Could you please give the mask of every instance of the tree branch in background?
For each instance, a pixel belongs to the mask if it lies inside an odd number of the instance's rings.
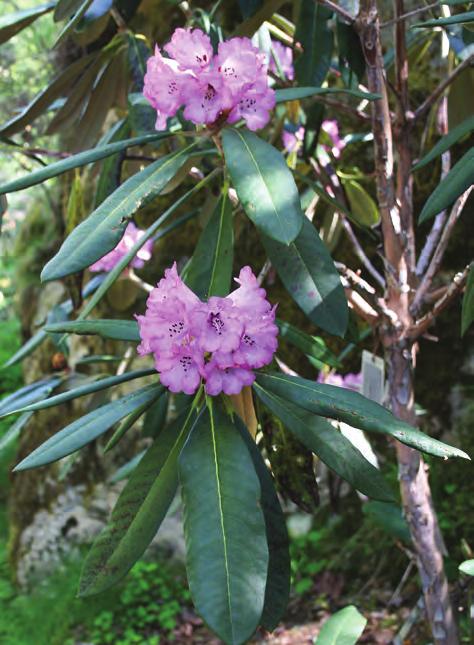
[[[426,294],[430,288],[434,278],[438,272],[451,235],[455,225],[458,220],[474,186],[470,186],[458,199],[454,205],[444,228],[436,250],[415,294],[411,307],[411,310],[415,316],[422,308]]]
[[[466,283],[470,268],[468,264],[463,271],[455,275],[452,282],[446,290],[444,294],[434,305],[432,309],[420,319],[416,321],[414,325],[408,330],[408,337],[415,339],[424,334],[444,309],[446,309],[456,297],[460,294]]]
[[[381,29],[385,28],[397,23],[404,21],[413,16],[433,8],[439,8],[440,4],[438,1],[434,3],[420,7],[411,11],[398,16],[397,17],[385,22],[380,25]]]
[[[423,116],[428,109],[435,103],[445,90],[457,77],[465,69],[474,63],[474,54],[472,54],[456,67],[438,86],[433,92],[414,112],[414,119],[416,120]]]
[[[355,18],[351,14],[331,0],[315,0],[317,3],[330,9],[342,17],[347,22],[351,24],[355,22]]]

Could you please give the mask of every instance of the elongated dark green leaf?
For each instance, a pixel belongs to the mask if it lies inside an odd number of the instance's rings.
[[[4,368],[9,367],[21,361],[30,354],[45,341],[48,336],[44,329],[40,329],[4,364]],[[101,274],[98,276],[94,276],[87,284],[82,293],[83,299],[89,295],[103,282],[104,278]],[[72,304],[71,299],[58,305],[64,310],[65,313],[70,313],[72,310]]]
[[[272,263],[289,293],[312,322],[329,332],[335,335],[343,336],[346,330],[348,321],[348,308],[343,288],[339,276],[329,253],[319,236],[314,226],[308,219],[304,218],[303,228],[295,241],[288,246],[279,243],[266,237],[262,237],[265,248]]]
[[[137,322],[133,321],[109,319],[98,319],[94,320],[78,320],[62,322],[46,325],[44,329],[50,333],[73,333],[81,335],[98,335],[103,338],[135,342],[140,342],[140,337]]]
[[[426,221],[436,215],[445,208],[449,207],[458,197],[474,183],[474,147],[472,147],[454,166],[446,176],[441,181],[426,202],[419,217],[419,223]]]
[[[113,4],[113,0],[92,0],[92,3],[86,12],[82,20],[81,24],[87,25],[87,24],[99,19],[109,12]]]
[[[187,159],[191,146],[161,158],[128,179],[68,236],[58,252],[43,269],[41,276],[42,281],[57,279],[86,268],[112,250],[119,242],[131,217],[138,209],[151,201],[158,195]]]
[[[245,19],[253,15],[256,11],[260,9],[263,4],[263,0],[239,0],[239,5],[242,16]]]
[[[78,450],[103,434],[118,421],[146,402],[154,399],[163,387],[159,385],[150,385],[96,409],[70,424],[47,440],[16,466],[15,471],[25,470],[48,464],[64,457]]]
[[[55,7],[55,2],[50,2],[10,14],[2,15],[0,18],[0,45],[6,42],[19,32],[34,22],[39,17],[51,11]]]
[[[143,92],[144,78],[146,71],[146,61],[152,54],[152,52],[148,46],[146,40],[142,35],[130,34],[127,34],[128,42],[128,61],[130,73],[133,81],[133,92]]]
[[[113,585],[124,576],[143,553],[156,534],[176,493],[178,482],[177,460],[182,447],[195,420],[195,413],[187,412],[166,428],[146,453],[134,470],[117,502],[108,525],[95,540],[84,564],[80,583],[79,596],[86,596],[101,592]]]
[[[2,231],[3,218],[8,208],[8,203],[7,199],[5,195],[0,195],[0,236]]]
[[[313,452],[332,470],[349,483],[357,490],[374,499],[384,501],[394,501],[393,493],[378,469],[374,467],[350,441],[324,418],[316,415],[266,390],[258,384],[253,388],[263,402],[306,447]]]
[[[423,28],[443,26],[447,26],[447,25],[471,23],[474,22],[474,11],[465,12],[456,14],[448,17],[439,18],[413,24],[411,28]]]
[[[78,24],[88,9],[92,2],[92,0],[83,0],[81,4],[74,11],[74,12],[61,30],[55,41],[53,47],[56,47],[65,40],[66,37],[70,35],[73,30]]]
[[[277,319],[277,324],[280,331],[280,337],[297,347],[307,355],[312,357],[321,362],[336,368],[341,367],[341,364],[336,357],[327,347],[323,339],[319,337],[309,335],[287,322]]]
[[[184,509],[184,529],[186,542],[188,579],[194,603],[198,611],[213,631],[229,645],[240,645],[250,638],[258,625],[263,611],[269,558],[260,484],[248,449],[240,433],[227,415],[215,404],[210,412],[207,408],[192,430],[179,459],[179,471]]]
[[[157,133],[123,140],[112,143],[87,150],[50,164],[24,176],[7,183],[0,186],[0,194],[8,193],[21,190],[37,184],[66,172],[72,169],[86,165],[108,157],[135,145],[142,145],[168,136],[162,133]]]
[[[126,153],[123,149],[122,151],[107,158],[101,165],[101,169],[97,186],[94,203],[95,209],[111,194],[117,189],[121,182],[121,174],[122,164]],[[117,142],[129,137],[131,129],[128,117],[116,123],[106,134],[101,141],[105,144],[109,144],[117,141]]]
[[[211,296],[225,296],[229,293],[232,275],[233,251],[232,207],[227,195],[223,194],[219,200],[215,209],[201,235],[196,246],[187,274],[186,281],[189,287],[202,299],[206,299]]]
[[[319,95],[338,94],[346,94],[358,98],[372,101],[382,97],[378,94],[370,93],[352,89],[341,88],[315,87],[309,86],[311,87],[299,87],[280,89],[276,89],[275,94],[277,103],[288,101],[299,100],[310,97]]]
[[[269,553],[269,562],[266,586],[264,607],[260,622],[266,630],[273,631],[282,617],[287,607],[290,589],[290,567],[289,542],[285,519],[272,478],[255,443],[244,424],[236,417],[236,424],[246,444],[253,462],[260,483],[262,494],[262,508],[264,515]]]
[[[468,455],[463,451],[432,438],[406,423],[398,419],[385,408],[356,392],[334,386],[319,383],[298,377],[293,377],[278,373],[271,373],[257,375],[257,382],[264,389],[317,415],[339,420],[360,429],[389,435],[410,446],[426,453],[445,458],[458,457],[469,459]]]
[[[47,397],[52,390],[60,383],[61,379],[60,377],[47,378],[25,386],[19,389],[15,392],[5,397],[0,400],[0,416],[4,416],[31,404],[42,400]]]
[[[389,535],[396,540],[399,540],[407,545],[411,545],[411,539],[410,530],[401,508],[398,504],[381,502],[372,500],[363,505],[363,513],[369,517],[374,523],[380,527]]]
[[[27,424],[33,413],[26,412],[19,417],[10,427],[5,434],[0,437],[0,456],[2,451],[9,447],[19,436],[23,428]]]
[[[471,264],[468,276],[462,303],[461,330],[461,336],[463,336],[474,320],[474,264]]]
[[[58,0],[53,16],[54,22],[58,22],[63,20],[68,19],[78,10],[83,2],[83,0]]]
[[[365,71],[365,59],[359,35],[353,25],[349,24],[339,17],[337,17],[336,24],[336,30],[338,45],[339,67],[342,73],[345,84],[350,87],[362,82]]]
[[[234,185],[245,212],[258,228],[268,236],[287,245],[295,239],[301,229],[303,218],[297,188],[292,175],[281,153],[249,131],[225,128],[222,139],[226,163]]]
[[[4,137],[9,137],[23,130],[25,126],[31,123],[47,109],[68,87],[72,85],[82,71],[94,60],[97,55],[96,53],[92,53],[78,59],[65,70],[56,76],[47,87],[38,94],[19,114],[14,116],[0,128],[0,134]]]
[[[362,634],[367,623],[367,619],[357,610],[355,606],[350,605],[337,612],[326,621],[323,626],[316,641],[316,645],[355,645]]]
[[[277,12],[281,5],[284,4],[285,0],[264,0],[260,9],[259,9],[238,26],[233,35],[242,37],[243,36],[252,37],[258,30],[263,23],[271,18],[273,14]]]
[[[418,163],[413,166],[413,171],[425,166],[437,157],[446,151],[459,140],[474,130],[474,115],[459,124],[439,140],[436,144]]]
[[[66,391],[44,400],[29,404],[22,403],[10,411],[4,413],[0,408],[0,416],[19,412],[32,411],[43,409],[55,406],[82,396],[103,390],[128,381],[156,374],[156,369],[147,369],[137,370],[118,375],[103,378],[99,380],[91,382],[71,390]]]
[[[328,74],[331,61],[334,41],[333,34],[327,22],[332,16],[331,10],[312,0],[303,0],[300,4],[300,11],[295,33],[295,41],[301,43],[304,53],[295,61],[295,72],[296,78],[301,85],[320,87]]]
[[[121,421],[104,448],[104,455],[116,446],[127,432],[144,413],[149,407],[155,403],[155,401],[149,401],[141,406],[131,413]],[[160,395],[156,395],[158,400]]]

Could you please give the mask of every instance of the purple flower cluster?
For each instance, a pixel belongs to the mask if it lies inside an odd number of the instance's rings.
[[[121,240],[115,248],[103,257],[89,267],[91,271],[96,272],[108,271],[112,270],[115,266],[131,249],[139,239],[143,236],[144,232],[136,227],[134,223],[130,221]],[[147,240],[130,263],[133,268],[142,268],[146,262],[152,257],[153,240]]]
[[[253,370],[269,364],[276,350],[278,329],[275,323],[275,310],[266,299],[266,291],[260,287],[254,274],[248,265],[241,269],[237,282],[240,286],[226,297],[211,297],[204,303],[186,286],[178,275],[175,262],[172,268],[165,270],[165,276],[152,291],[147,301],[146,313],[137,317],[142,342],[137,348],[140,355],[153,353],[156,368],[160,375],[160,382],[174,392],[195,393],[204,378],[206,393],[214,396],[223,392],[230,395],[239,393],[244,386],[251,385],[255,378]]]
[[[184,106],[184,117],[196,124],[234,123],[243,118],[249,129],[256,130],[265,126],[269,119],[269,111],[275,106],[275,93],[268,86],[266,57],[252,43],[248,38],[235,38],[219,43],[217,55],[213,52],[210,38],[198,29],[186,29],[178,28],[164,48],[169,57],[165,59],[157,46],[154,54],[147,62],[147,72],[144,78],[144,95],[157,112],[156,130],[166,129],[167,118],[175,115],[180,108]]]

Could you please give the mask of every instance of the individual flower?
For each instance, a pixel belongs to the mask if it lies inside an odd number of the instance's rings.
[[[283,45],[280,41],[272,41],[272,45],[273,53],[271,54],[269,67],[270,71],[277,75],[279,75],[278,67],[274,58],[273,52],[278,59],[278,62],[285,78],[289,80],[294,80],[293,53],[292,49]]]
[[[116,247],[88,268],[93,272],[111,271],[115,266],[131,249],[140,238],[144,235],[144,231],[137,228],[133,222],[130,222],[125,230],[124,235]],[[132,260],[130,264],[133,268],[142,268],[146,262],[152,257],[153,240],[147,240]]]
[[[157,118],[155,126],[157,130],[163,130],[166,128],[167,118],[175,115],[178,110],[183,104],[183,90],[187,82],[192,78],[190,74],[180,70],[178,64],[175,60],[167,59],[162,56],[158,47],[156,47],[154,56],[150,57],[147,62],[147,71],[144,77],[144,87],[143,94],[157,112]]]
[[[215,59],[215,66],[234,96],[239,99],[245,91],[252,85],[261,79],[267,84],[266,74],[265,57],[252,43],[250,39],[246,38],[233,38],[227,41],[219,43],[218,50],[218,54]]]
[[[232,97],[230,90],[225,83],[221,75],[213,71],[201,73],[198,78],[190,78],[185,87],[183,94],[185,103],[184,114],[185,118],[196,124],[204,124],[209,125],[213,123],[223,114],[231,110],[233,104]]]
[[[275,94],[273,90],[267,86],[266,82],[259,82],[245,90],[237,103],[229,114],[228,122],[232,124],[236,122],[240,119],[244,119],[248,128],[253,131],[263,128],[269,122],[269,112],[275,105]]]
[[[161,382],[173,392],[194,393],[204,380],[206,393],[213,396],[221,393],[236,394],[245,386],[250,385],[255,378],[253,370],[270,363],[276,350],[278,329],[275,323],[275,310],[266,299],[265,290],[260,287],[250,267],[243,267],[237,280],[239,286],[227,297],[212,297],[206,302],[202,302],[182,281],[177,272],[176,263],[166,271],[165,276],[149,296],[145,315],[136,316],[141,340],[137,350],[140,355],[153,353],[156,370],[160,373]]]
[[[170,42],[164,46],[165,51],[179,64],[181,70],[191,70],[195,72],[200,72],[209,68],[213,57],[213,51],[210,38],[199,29],[189,29],[177,28],[174,32]]]
[[[304,139],[305,130],[304,126],[300,126],[294,129],[285,128],[282,133],[282,141],[284,148],[288,153],[297,152],[300,150]]]
[[[324,120],[322,123],[321,128],[328,136],[332,143],[331,151],[334,157],[339,158],[341,150],[345,147],[345,143],[339,136],[339,128],[338,124],[336,120]]]

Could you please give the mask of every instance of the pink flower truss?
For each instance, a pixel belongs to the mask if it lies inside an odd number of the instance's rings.
[[[130,250],[139,239],[143,236],[144,232],[136,227],[134,223],[130,222],[126,229],[123,237],[117,246],[110,252],[89,267],[92,272],[111,271],[115,266]],[[142,268],[146,262],[152,257],[153,240],[147,240],[130,263],[133,268]]]
[[[339,134],[339,128],[338,124],[336,120],[324,120],[321,126],[322,130],[326,133],[332,142],[332,146],[331,151],[334,157],[339,158],[341,150],[345,147],[344,141],[340,139]]]
[[[144,79],[144,95],[157,112],[156,130],[166,129],[167,118],[175,116],[178,110],[184,106],[184,117],[197,125],[210,125],[227,121],[232,124],[243,118],[250,130],[256,130],[265,126],[269,119],[269,112],[275,105],[274,91],[268,87],[267,66],[264,55],[246,38],[233,38],[219,44],[217,55],[213,54],[210,38],[198,29],[179,29],[175,30],[170,42],[163,47],[171,58],[164,58],[157,46],[154,56],[147,61],[147,72]]]
[[[331,373],[325,376],[321,372],[318,377],[318,382],[345,388],[355,391],[360,392],[362,387],[362,372],[357,373],[349,373],[345,375],[341,375],[337,373]]]
[[[272,41],[272,47],[274,52],[277,57],[282,71],[286,79],[290,80],[294,80],[293,53],[292,49],[283,45],[280,41]],[[272,55],[269,68],[274,74],[279,75],[279,69]]]
[[[255,378],[253,370],[270,363],[277,348],[278,329],[274,322],[275,310],[266,299],[266,291],[260,287],[250,267],[243,267],[237,280],[239,287],[226,297],[212,297],[206,302],[202,302],[182,281],[178,275],[175,262],[172,268],[165,270],[165,276],[150,294],[145,315],[137,316],[141,340],[138,350],[139,355],[152,353],[161,382],[173,392],[195,393],[203,379],[206,393],[210,395],[239,393],[244,386],[251,385]]]

